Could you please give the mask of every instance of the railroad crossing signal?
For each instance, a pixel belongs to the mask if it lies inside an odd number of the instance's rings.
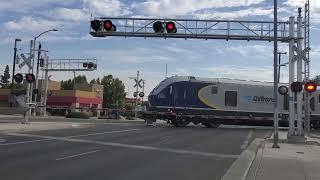
[[[293,82],[291,85],[291,90],[296,93],[301,92],[303,89],[303,83],[301,82]]]
[[[112,22],[111,20],[99,21],[101,20],[95,20],[91,21],[91,27],[93,30],[97,32],[98,31],[104,30],[109,32],[116,31],[116,27]]]
[[[312,82],[307,82],[304,87],[306,92],[311,93],[315,92],[317,89],[317,84]]]
[[[278,89],[279,94],[284,95],[288,94],[288,88],[285,86],[280,86]]]
[[[25,78],[28,83],[33,83],[35,81],[35,77],[34,74],[27,74],[26,73]]]
[[[92,69],[96,69],[97,67],[98,66],[94,63],[90,62],[86,63],[88,62],[84,63],[83,64],[83,68]]]
[[[143,79],[140,79],[139,81],[135,78],[134,80],[136,84],[134,85],[135,89],[138,85],[140,88],[144,87],[140,84],[143,82]]]
[[[166,26],[167,33],[176,33],[177,31],[177,29],[174,22],[168,22],[167,21]]]
[[[32,68],[31,64],[31,60],[33,57],[33,55],[30,55],[27,59],[24,54],[21,54],[21,56],[24,61],[18,66],[20,69],[24,66],[27,65],[29,68],[30,70]]]
[[[16,83],[21,83],[23,80],[23,75],[21,74],[15,74],[17,75],[13,75],[15,76],[13,77]]]
[[[144,92],[140,92],[139,95],[141,98],[145,96]]]

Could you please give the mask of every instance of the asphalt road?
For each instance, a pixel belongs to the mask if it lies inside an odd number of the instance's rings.
[[[146,126],[142,124],[99,124],[93,127],[58,130],[12,134],[0,134],[0,179],[7,180],[69,180],[73,179],[82,180],[106,180],[140,180],[145,179],[164,180],[218,180],[226,173],[232,164],[246,147],[256,138],[263,138],[272,134],[270,128],[226,126],[216,129],[209,129],[198,126],[179,128],[169,127],[162,124],[157,127]]]

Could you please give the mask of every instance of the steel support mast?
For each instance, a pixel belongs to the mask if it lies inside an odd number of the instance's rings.
[[[277,14],[277,0],[274,0],[274,127],[273,140],[274,140],[272,148],[279,148],[278,141],[278,120],[279,122],[278,115],[278,65],[278,40],[277,42],[278,36],[278,30],[277,23],[278,25]]]

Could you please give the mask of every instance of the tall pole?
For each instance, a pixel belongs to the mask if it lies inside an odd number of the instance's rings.
[[[135,119],[137,119],[137,106],[138,102],[136,101],[138,101],[139,91],[138,93],[139,89],[139,71],[137,71],[137,75],[136,80],[137,82],[136,86],[136,90],[135,105]]]
[[[303,93],[302,92],[298,92],[297,95],[297,112],[298,118],[297,120],[298,136],[304,136],[303,128],[302,123],[303,125],[302,114],[303,97]],[[297,20],[298,21],[297,28],[297,34],[298,38],[297,47],[300,52],[302,51],[303,47],[303,40],[302,23],[301,8],[299,8],[298,11],[299,14]],[[297,80],[298,82],[302,82],[302,72],[303,68],[302,63],[302,57],[299,57],[297,61]]]
[[[73,83],[73,90],[75,90],[76,81],[75,76],[76,72],[74,70],[73,72],[74,76]]]
[[[142,91],[144,94],[145,84],[145,80],[143,80],[142,83],[143,83],[142,87]],[[144,101],[144,96],[142,96],[142,104]]]
[[[32,96],[31,83],[27,83],[27,102],[30,103],[32,102]],[[25,117],[25,123],[28,123],[28,117],[31,116],[31,110],[30,105],[27,105],[28,109],[27,107],[27,111]],[[30,56],[32,55],[33,45],[33,40],[31,40],[30,43]],[[31,73],[31,69],[34,67],[30,67],[32,68],[29,68],[28,73]]]
[[[274,0],[274,133],[273,140],[274,140],[272,148],[279,148],[278,141],[279,141],[278,132],[278,92],[278,37],[277,33],[278,30],[277,25],[278,27],[277,14],[277,0]]]
[[[41,45],[39,42],[38,51],[37,59],[36,74],[36,80],[35,84],[36,82],[35,88],[38,89],[38,85],[39,81],[38,83],[39,69],[39,63],[41,52]],[[35,95],[35,103],[37,103],[37,95]]]
[[[295,44],[294,35],[295,17],[290,17],[289,20],[289,35],[290,39],[289,46],[289,85],[291,85],[294,81],[295,72],[294,71],[295,67],[294,60],[294,46]],[[294,103],[295,105],[294,99],[295,93],[289,87],[289,126],[288,137],[296,135],[295,134],[295,123],[294,125],[295,119],[295,108]]]
[[[35,59],[35,51],[36,51],[35,47],[37,38],[38,38],[44,34],[45,34],[52,31],[59,31],[56,29],[52,29],[45,31],[41,33],[37,36],[34,37],[33,46],[33,53],[34,57],[33,55],[32,66],[32,73],[33,75],[33,70]],[[36,85],[35,87],[37,90],[38,86],[38,68],[36,74],[36,75],[35,79],[36,77]],[[31,89],[33,89],[33,82],[31,85]],[[37,100],[37,96],[35,96],[35,103]],[[31,98],[32,96],[32,90],[31,92]],[[39,64],[39,61],[36,63]],[[40,52],[40,49],[39,50]]]
[[[165,76],[165,80],[167,78],[168,68],[166,63]]]
[[[15,68],[16,61],[17,51],[17,42],[22,40],[20,39],[15,39],[14,48],[14,52],[13,65],[12,70],[13,68],[12,73],[11,88],[12,89],[14,82]]]
[[[46,109],[47,104],[48,92],[48,88],[49,80],[48,73],[49,57],[46,56],[45,59],[45,88],[44,93],[43,106],[44,104],[43,111],[43,116],[47,116]]]
[[[15,69],[16,62],[17,50],[17,42],[22,40],[20,39],[15,39],[14,48],[14,53],[13,64],[12,68],[11,81],[11,95],[13,90],[14,86],[13,88],[14,83]],[[12,107],[12,101],[10,101],[10,107]]]

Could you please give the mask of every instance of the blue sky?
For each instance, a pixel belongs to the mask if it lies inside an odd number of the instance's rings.
[[[13,56],[13,44],[15,37],[23,40],[19,45],[19,53],[28,52],[30,40],[36,35],[47,29],[58,28],[59,32],[51,32],[39,38],[43,48],[49,51],[49,58],[98,58],[98,71],[85,73],[89,79],[111,74],[123,80],[131,97],[133,90],[133,82],[128,77],[134,76],[137,70],[141,71],[142,76],[146,81],[146,86],[147,93],[159,83],[165,77],[165,64],[168,64],[169,75],[188,75],[204,77],[223,77],[253,80],[272,81],[273,74],[272,43],[262,42],[248,42],[212,40],[190,40],[127,38],[116,37],[108,38],[93,38],[88,34],[90,14],[97,16],[132,17],[184,17],[196,19],[226,19],[249,20],[272,20],[273,9],[271,0],[140,0],[136,1],[124,0],[12,0],[0,2],[0,72],[8,63],[11,67]],[[320,44],[319,40],[320,34],[320,4],[319,0],[311,0],[312,25],[311,56],[312,65],[311,71],[313,75],[319,74]],[[302,6],[306,0],[279,0],[279,18],[286,21],[289,16],[297,16],[297,7]],[[73,73],[53,73],[51,79],[58,80],[72,78]],[[287,71],[285,67],[281,78],[285,81]],[[280,50],[287,51],[287,44],[282,44]],[[283,56],[285,62],[289,57]]]

